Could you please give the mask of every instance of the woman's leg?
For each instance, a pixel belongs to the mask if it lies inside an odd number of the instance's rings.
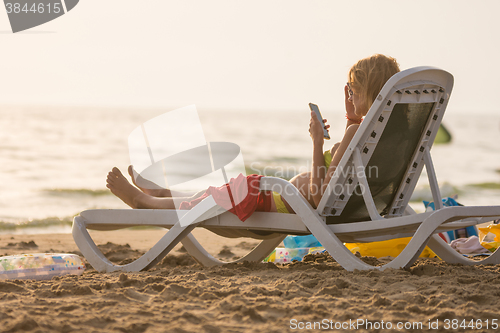
[[[310,191],[310,182],[311,172],[304,172],[294,177],[290,180],[290,183],[295,186],[308,202],[314,207],[315,207],[315,205],[312,197]],[[284,200],[285,204],[287,203]]]
[[[111,191],[115,195],[132,208],[155,209],[175,209],[184,201],[190,201],[198,197],[204,193],[204,191],[196,193],[195,195],[186,197],[155,197],[143,192],[128,182],[119,169],[114,168],[108,173],[107,182],[107,186]]]
[[[128,170],[133,181],[137,188],[130,184],[117,167],[108,173],[107,186],[111,191],[114,194],[132,208],[157,209],[175,209],[184,201],[190,201],[202,195],[205,191],[187,195],[184,193],[171,191],[167,189],[155,188],[144,188],[137,185],[134,174],[135,172],[131,165]],[[315,206],[311,193],[310,182],[311,172],[304,172],[292,178],[290,181],[314,208]],[[283,202],[288,210],[293,213],[293,210],[283,197]],[[277,211],[276,206],[273,199],[271,206],[271,211]],[[337,145],[332,148],[332,153],[334,153]],[[142,181],[148,182],[141,177]]]
[[[191,192],[185,192],[173,191],[169,189],[165,189],[148,180],[144,178],[134,170],[132,164],[128,168],[128,172],[132,180],[133,184],[139,188],[143,192],[148,195],[156,197],[189,197],[195,194],[195,192],[189,193]]]

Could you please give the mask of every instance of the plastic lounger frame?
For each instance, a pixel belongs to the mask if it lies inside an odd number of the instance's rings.
[[[178,212],[166,210],[94,210],[84,211],[73,220],[73,236],[82,253],[96,270],[104,272],[119,271],[138,271],[151,268],[180,242],[197,261],[208,266],[225,264],[206,251],[190,232],[196,227],[203,227],[216,232],[231,233],[261,239],[261,243],[246,256],[236,261],[261,261],[289,234],[300,235],[313,234],[338,263],[348,270],[361,269],[409,268],[427,244],[441,258],[451,263],[467,264],[500,264],[500,254],[498,250],[483,261],[470,260],[457,253],[440,238],[437,233],[478,224],[500,218],[500,206],[445,207],[441,205],[439,188],[430,153],[430,149],[446,108],[453,85],[453,77],[445,71],[430,67],[417,67],[396,74],[385,85],[353,138],[339,164],[317,209],[312,207],[292,184],[282,179],[264,176],[261,180],[260,190],[279,192],[297,214],[285,214],[256,212],[243,223],[230,213],[221,211],[212,198],[208,197],[191,210]],[[122,266],[111,263],[99,250],[86,229],[111,230],[137,225],[159,226],[169,230],[148,252],[134,262]],[[404,164],[384,166],[390,185],[375,182],[365,171],[376,160],[383,160],[392,141],[384,137],[398,132],[398,127],[391,124],[401,117],[401,107],[403,103],[411,104],[412,113],[420,117],[420,105],[427,111],[425,118],[418,120],[420,125],[408,140],[414,147],[410,150],[400,150],[405,154],[398,155]],[[399,256],[385,265],[376,267],[366,264],[354,255],[344,246],[343,242],[370,242],[405,237],[413,237]],[[437,206],[435,211],[416,214],[407,204],[425,164],[432,193]],[[353,193],[356,188],[362,186],[366,191],[356,197]],[[364,211],[365,216],[356,219],[356,214]],[[359,172],[340,172],[343,170],[355,170]],[[335,188],[342,188],[337,194]]]

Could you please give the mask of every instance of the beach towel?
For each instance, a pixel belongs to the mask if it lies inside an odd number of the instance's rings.
[[[472,236],[468,238],[461,238],[453,240],[449,245],[458,252],[462,254],[469,254],[490,253],[487,249],[480,244],[480,239],[476,236]]]

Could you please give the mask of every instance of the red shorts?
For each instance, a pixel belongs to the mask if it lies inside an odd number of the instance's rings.
[[[179,209],[190,209],[207,197],[211,195],[218,205],[238,216],[241,221],[245,221],[255,211],[271,212],[271,204],[273,199],[271,191],[259,191],[260,179],[264,176],[258,175],[243,176],[241,173],[238,177],[231,179],[229,183],[219,187],[211,187],[201,196],[189,202],[182,202]],[[231,188],[236,190],[239,188],[246,190],[234,194]],[[228,200],[228,193],[230,193],[230,200]],[[234,205],[235,201],[239,204]]]

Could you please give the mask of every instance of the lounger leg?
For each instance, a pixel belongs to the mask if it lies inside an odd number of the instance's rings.
[[[429,235],[425,237],[425,233],[418,234],[416,238],[412,240],[401,254],[387,265],[381,266],[373,266],[366,263],[358,258],[345,246],[311,206],[303,200],[297,190],[292,185],[281,180],[273,178],[269,179],[266,178],[267,184],[270,184],[268,190],[273,190],[273,185],[276,184],[283,189],[282,195],[300,217],[305,225],[309,230],[318,240],[332,257],[343,267],[348,271],[378,269],[407,267],[411,265],[426,245]],[[422,243],[417,243],[420,239]],[[294,191],[298,192],[295,195]]]
[[[500,264],[500,251],[496,250],[494,253],[482,260],[472,260],[460,254],[455,250],[440,237],[438,235],[434,235],[429,241],[428,246],[443,260],[449,263],[458,263],[466,265],[487,264]]]
[[[428,243],[431,248],[442,259],[451,263],[459,263],[468,265],[479,264],[486,264],[491,263],[495,264],[500,262],[500,252],[497,251],[487,258],[481,261],[475,261],[464,257],[457,253],[436,235],[434,233],[437,228],[442,224],[447,222],[456,221],[472,217],[494,217],[500,215],[500,207],[496,206],[489,206],[457,207],[456,206],[442,209],[435,212],[423,221],[410,241],[401,254],[389,263],[379,269],[392,268],[409,268],[418,257]]]
[[[181,241],[190,255],[194,257],[200,264],[210,267],[210,266],[221,265],[229,263],[234,263],[246,261],[253,261],[260,262],[276,248],[287,235],[281,235],[275,238],[265,240],[261,241],[259,245],[246,255],[238,260],[227,262],[222,261],[214,257],[204,249],[192,234],[190,234]]]
[[[126,265],[118,265],[114,264],[106,258],[98,248],[88,232],[83,221],[76,218],[73,224],[73,236],[76,243],[82,253],[88,261],[97,271],[102,272],[125,271],[137,271],[146,270],[153,266],[163,258],[183,238],[193,230],[196,224],[192,224],[186,227],[180,227],[179,223],[173,226],[151,249],[142,256],[133,262]]]
[[[374,267],[363,262],[348,250],[317,213],[303,198],[298,189],[288,182],[282,179],[271,177],[266,177],[261,179],[261,190],[275,191],[281,194],[290,205],[295,212],[302,220],[304,224],[336,261],[346,269],[351,271],[355,269],[364,270],[373,269]]]
[[[387,268],[408,268],[413,264],[430,240],[433,247],[437,242],[431,241],[435,231],[443,223],[461,220],[466,218],[475,217],[493,217],[500,216],[500,207],[496,206],[472,207],[451,207],[442,209],[435,212],[422,222],[410,241],[401,254],[386,265],[374,267],[365,263],[351,253],[318,215],[316,211],[301,198],[299,193],[292,185],[285,181],[280,179],[269,177],[265,177],[265,182],[263,187],[261,179],[261,190],[274,190],[278,189],[281,194],[294,210],[301,218],[305,225],[309,230],[319,241],[334,259],[347,270],[351,271],[355,269],[363,270],[374,269],[383,270]],[[476,261],[473,263],[497,263],[500,259],[500,251],[496,251],[493,255],[481,262]],[[448,253],[442,255],[449,259],[459,260],[456,255]],[[443,252],[446,250],[441,251],[438,247],[438,252]]]
[[[87,260],[97,271],[102,272],[110,271],[109,268],[115,266],[112,262],[107,259],[97,247],[95,243],[89,234],[86,228],[84,219],[80,216],[76,216],[73,221],[72,232],[74,240],[83,255]]]
[[[177,243],[190,234],[193,229],[203,221],[218,214],[218,207],[212,197],[208,197],[191,210],[179,221],[148,251],[142,256],[133,262],[126,265],[115,265],[107,259],[97,247],[87,231],[86,222],[83,218],[79,216],[74,219],[73,226],[73,236],[75,241],[82,253],[93,267],[100,272],[127,271],[139,271],[148,269],[153,266],[174,248]],[[183,228],[180,224],[185,225]]]
[[[500,264],[500,251],[496,251],[488,257],[482,260],[472,260],[463,256],[456,251],[438,235],[434,234],[429,240],[427,246],[440,258],[445,261],[449,263],[457,263],[466,265],[485,264]],[[411,215],[416,214],[414,210],[408,205],[406,211],[407,215]],[[489,218],[478,219],[478,224],[487,222],[491,219]]]

